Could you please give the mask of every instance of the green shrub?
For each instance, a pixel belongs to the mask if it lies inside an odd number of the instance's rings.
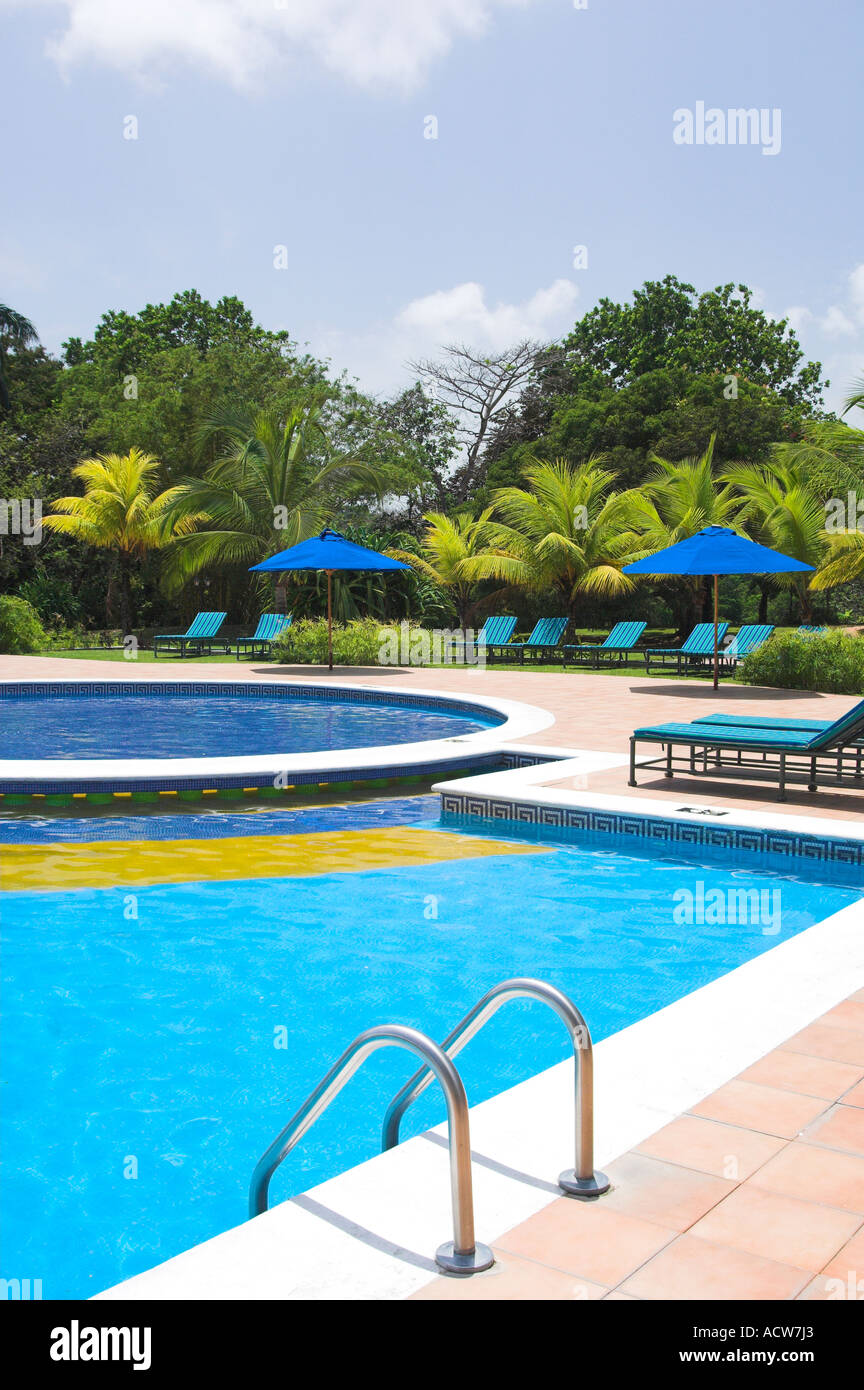
[[[28,601],[15,596],[0,596],[0,652],[7,654],[22,654],[38,652],[46,649],[49,640],[36,611]]]
[[[368,618],[333,626],[333,650],[334,664],[350,666],[398,665],[403,650],[410,652],[412,639],[417,638],[423,629],[412,626],[404,632],[404,624],[387,625],[376,619]],[[271,659],[282,664],[326,664],[328,660],[328,629],[326,619],[302,619],[293,623],[274,643],[271,652]]]
[[[745,658],[740,669],[741,679],[747,684],[857,695],[864,693],[864,639],[836,631],[824,635],[807,637],[792,633],[777,634],[756,651]]]

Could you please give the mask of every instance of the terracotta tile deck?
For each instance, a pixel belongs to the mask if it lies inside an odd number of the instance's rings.
[[[536,1300],[554,1299],[725,1300],[864,1299],[864,1060],[849,1062],[852,1036],[864,1047],[864,994],[863,990],[762,1059],[679,1118],[606,1167],[614,1187],[607,1196],[588,1204],[562,1196],[493,1242],[498,1262],[492,1271],[467,1279],[440,1277],[411,1297],[422,1300]]]

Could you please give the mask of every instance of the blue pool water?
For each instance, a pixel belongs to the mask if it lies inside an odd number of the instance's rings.
[[[87,1296],[244,1220],[248,1180],[258,1155],[351,1038],[373,1022],[401,1021],[441,1037],[489,986],[513,974],[535,975],[562,987],[581,1006],[597,1041],[651,1013],[861,897],[861,887],[794,876],[653,850],[526,840],[513,825],[480,857],[333,874],[324,862],[314,875],[168,884],[123,887],[5,892],[2,897],[5,1038],[4,1089],[3,1277],[42,1278],[45,1298]],[[389,1097],[414,1069],[410,1057],[388,1050],[372,1058],[273,1179],[272,1200],[279,1200],[377,1153],[381,1119]],[[543,1007],[525,1002],[501,1011],[459,1059],[471,1102],[488,1097],[567,1055],[563,1032]],[[781,930],[767,936],[759,925],[681,925],[673,913],[682,889],[699,898],[700,888],[756,887],[781,893]],[[312,831],[344,829],[353,816],[371,837],[395,822],[453,840],[451,827],[430,817],[435,800],[418,797],[369,810],[293,811],[283,825],[290,843]],[[430,1090],[405,1121],[406,1136],[444,1118],[440,1099]],[[54,848],[59,822],[33,821],[17,841]],[[258,817],[227,816],[223,832],[233,837]],[[11,822],[0,830],[0,853],[15,854]],[[65,822],[67,836],[93,838],[81,822]],[[132,816],[122,824],[133,854],[136,822]],[[459,844],[501,832],[487,824]]]
[[[39,699],[8,697],[0,701],[0,759],[172,758],[304,753],[449,738],[493,726],[502,720],[434,707],[402,706],[382,701],[357,703],[315,698],[252,698],[237,694],[154,695],[132,693],[99,697],[47,695]]]

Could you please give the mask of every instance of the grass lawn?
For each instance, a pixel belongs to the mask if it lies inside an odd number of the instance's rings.
[[[537,672],[577,678],[581,672],[597,673],[597,668],[592,666],[568,666],[565,670],[560,663],[510,663],[496,662],[485,668],[493,672],[520,673]],[[92,660],[132,664],[120,649],[46,650],[39,655],[50,657]],[[604,664],[599,673],[627,678],[646,677],[643,659],[625,666]],[[648,674],[648,678],[666,680],[711,679],[711,667],[679,677],[674,667],[662,669],[656,667]],[[186,656],[187,661],[196,660],[238,666],[235,655],[220,654],[201,657]],[[476,666],[465,666],[452,663],[438,665],[430,664],[429,670],[477,670]],[[151,651],[139,650],[134,662],[153,664],[154,657]],[[179,657],[159,656],[158,664],[168,670]],[[255,658],[255,665],[265,665],[267,658]],[[724,676],[724,682],[738,683],[732,677]],[[340,672],[350,673],[351,667],[339,667]],[[278,663],[274,663],[274,675],[278,669]]]
[[[49,657],[117,662],[124,664],[152,663],[156,660],[152,651],[140,649],[134,658],[127,658],[123,650],[119,649],[88,649],[60,650],[52,649],[41,652],[42,656]],[[190,654],[185,657],[186,661],[197,660],[238,665],[235,655],[220,653],[201,657]],[[158,664],[163,664],[167,667],[179,659],[178,654],[167,655],[163,654],[158,659]]]

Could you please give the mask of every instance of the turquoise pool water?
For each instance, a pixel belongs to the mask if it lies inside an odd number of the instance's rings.
[[[400,1021],[441,1037],[488,987],[512,974],[536,975],[561,987],[577,1001],[599,1041],[860,898],[860,885],[761,871],[718,859],[689,859],[665,852],[529,839],[514,826],[455,831],[436,819],[437,798],[419,797],[369,806],[215,817],[168,817],[159,836],[151,819],[123,818],[94,846],[94,822],[35,820],[0,823],[7,885],[36,868],[45,882],[0,894],[4,951],[3,1277],[42,1278],[45,1298],[85,1297],[244,1220],[249,1176],[259,1154],[350,1039],[373,1022]],[[377,1153],[381,1118],[390,1095],[413,1070],[410,1058],[388,1050],[374,1056],[273,1179],[272,1200],[279,1200]],[[566,1039],[542,1007],[526,1002],[501,1011],[459,1061],[472,1102],[485,1098],[566,1056]],[[773,913],[767,923],[681,922],[681,892],[698,904],[709,890],[765,889]],[[443,1119],[443,1106],[431,1091],[407,1118],[406,1136]],[[188,882],[139,882],[144,851],[154,853],[152,874],[201,873]],[[237,843],[246,867],[223,878]]]

